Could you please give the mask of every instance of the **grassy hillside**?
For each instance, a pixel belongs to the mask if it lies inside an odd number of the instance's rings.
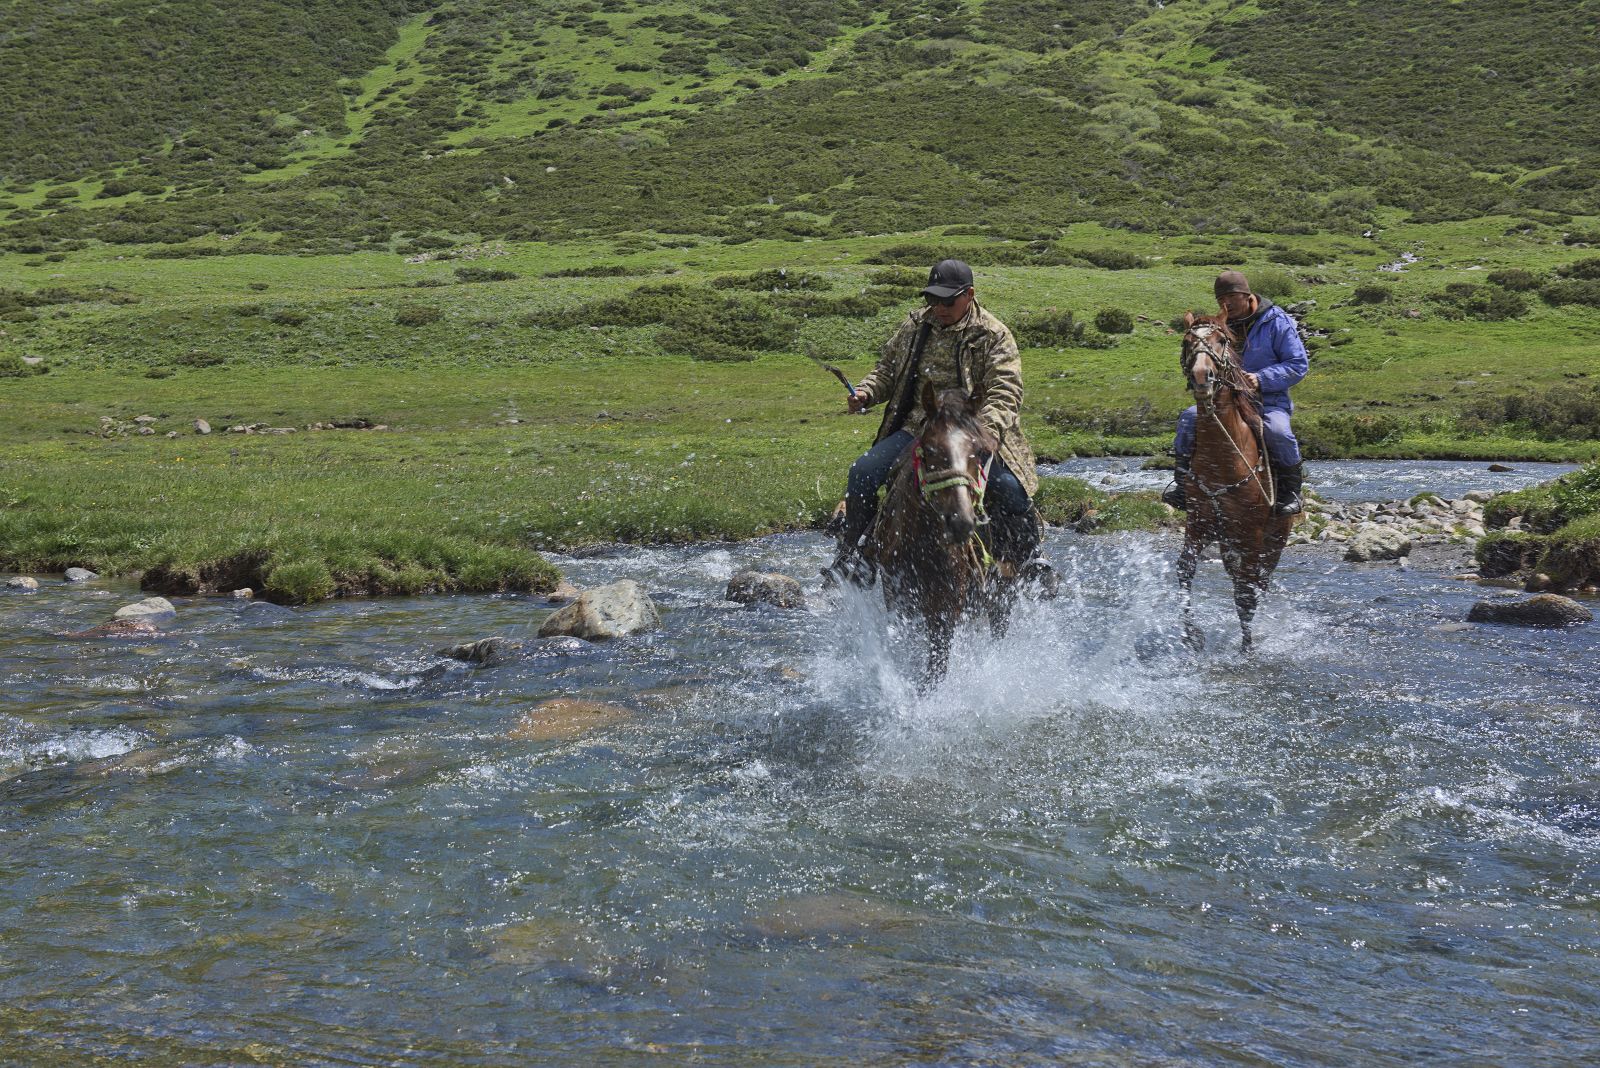
[[[1593,3],[1526,3],[1513,20],[1485,0],[1323,9],[1186,0],[1159,8],[1131,1],[859,4],[853,0],[687,4],[623,0],[569,4],[474,0],[376,5],[171,3],[149,10],[101,4],[69,8],[16,0],[26,30],[0,42],[4,78],[44,80],[5,95],[6,244],[25,251],[81,240],[178,243],[207,234],[237,237],[252,251],[390,248],[402,234],[557,240],[638,230],[739,237],[841,237],[957,222],[1025,238],[1085,220],[1141,231],[1362,232],[1386,205],[1432,220],[1532,209],[1594,212],[1593,110],[1575,105],[1595,84],[1594,36],[1557,34],[1592,17]],[[1443,46],[1422,32],[1441,19],[1453,31]],[[1404,67],[1389,62],[1391,41],[1411,42]],[[1364,48],[1333,60],[1350,33]]]
[[[1163,449],[1184,397],[1170,320],[1208,300],[1215,271],[1237,265],[1281,303],[1307,302],[1314,372],[1296,392],[1298,429],[1311,455],[1593,458],[1600,452],[1600,265],[1592,93],[1594,3],[1447,3],[1322,5],[1221,0],[935,3],[441,0],[48,4],[8,0],[0,56],[0,525],[0,568],[142,571],[162,590],[251,585],[289,601],[340,591],[540,589],[554,578],[537,550],[600,541],[743,535],[818,522],[876,422],[841,415],[842,393],[806,356],[831,358],[859,378],[936,258],[957,254],[976,265],[981,296],[1022,339],[1028,430],[1042,456]]]

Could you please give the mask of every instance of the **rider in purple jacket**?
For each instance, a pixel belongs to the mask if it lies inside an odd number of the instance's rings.
[[[1291,515],[1301,512],[1303,473],[1301,453],[1289,421],[1293,406],[1287,391],[1305,376],[1309,368],[1308,356],[1293,318],[1267,298],[1252,293],[1244,274],[1232,270],[1221,273],[1214,284],[1216,299],[1236,337],[1244,338],[1241,364],[1247,378],[1259,386],[1265,443],[1276,491],[1275,515]],[[1197,409],[1191,406],[1181,414],[1174,445],[1177,477],[1162,499],[1176,509],[1186,509],[1183,480],[1194,452]]]

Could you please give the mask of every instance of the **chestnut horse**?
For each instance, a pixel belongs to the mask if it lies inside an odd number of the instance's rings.
[[[1186,639],[1193,648],[1203,644],[1203,635],[1192,619],[1191,587],[1201,552],[1214,541],[1220,544],[1224,566],[1232,580],[1244,649],[1252,647],[1252,616],[1286,545],[1294,516],[1273,516],[1274,489],[1260,434],[1259,398],[1236,361],[1235,339],[1223,318],[1186,315],[1181,364],[1197,404],[1195,451],[1184,488],[1188,505],[1184,544],[1178,562]]]
[[[1000,582],[978,529],[986,520],[982,504],[988,461],[998,451],[997,441],[978,423],[979,404],[963,389],[949,389],[935,396],[932,386],[924,382],[921,400],[927,419],[892,477],[875,523],[866,536],[862,555],[874,564],[881,579],[886,607],[902,617],[920,619],[928,629],[927,682],[937,681],[946,672],[954,629],[964,616],[986,609],[994,632],[1003,635],[1012,597],[1008,584]]]

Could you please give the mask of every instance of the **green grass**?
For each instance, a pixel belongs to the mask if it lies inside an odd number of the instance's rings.
[[[653,235],[578,243],[507,243],[491,258],[410,264],[394,253],[315,257],[243,256],[148,260],[97,247],[50,262],[0,257],[0,290],[69,289],[86,300],[27,308],[28,318],[0,320],[0,355],[44,357],[49,374],[5,379],[0,410],[0,567],[43,571],[81,564],[106,573],[145,572],[157,588],[198,589],[248,583],[286,602],[339,593],[546,588],[554,578],[538,552],[605,540],[666,541],[744,536],[817,524],[837,500],[847,464],[869,444],[877,419],[841,415],[842,391],[798,351],[815,351],[859,379],[911,298],[864,317],[799,318],[794,350],[759,354],[749,362],[716,364],[662,351],[655,325],[546,328],[527,324],[664,279],[687,286],[779,267],[821,276],[826,298],[858,293],[881,268],[865,261],[908,241],[982,257],[1014,245],[929,232],[839,241],[718,243]],[[1584,255],[1539,236],[1505,236],[1504,219],[1394,228],[1376,242],[1325,236],[1293,244],[1321,250],[1324,265],[1300,270],[1315,326],[1350,342],[1317,350],[1311,377],[1295,392],[1301,426],[1336,417],[1390,419],[1384,437],[1349,447],[1346,455],[1590,458],[1593,440],[1540,440],[1536,428],[1456,431],[1457,409],[1481,390],[1548,388],[1600,373],[1600,309],[1534,307],[1525,319],[1496,324],[1404,314],[1449,281],[1483,278],[1482,268],[1517,265],[1540,273]],[[1207,301],[1214,267],[1176,267],[1175,258],[1212,245],[1077,224],[1056,243],[1061,249],[1120,247],[1149,258],[1147,269],[1113,271],[1073,267],[978,267],[979,296],[1006,321],[1060,308],[1085,317],[1112,306],[1136,315],[1135,330],[1109,349],[1025,349],[1026,428],[1041,457],[1160,451],[1187,401],[1167,320]],[[1055,520],[1075,521],[1094,506],[1105,530],[1160,521],[1159,504],[1052,484],[1042,502]],[[102,416],[125,422],[145,413],[158,417],[155,436],[98,436]],[[1380,279],[1397,291],[1389,305],[1343,305],[1354,288]],[[514,271],[515,281],[459,284],[453,270],[464,263]],[[1375,266],[1416,245],[1427,258],[1404,275],[1379,277]],[[619,277],[546,277],[561,270],[614,262],[644,273]],[[308,431],[306,425],[359,418],[391,426],[389,431]],[[413,329],[395,323],[396,312],[413,305],[440,309],[440,320]],[[229,424],[303,428],[283,436],[225,434]],[[1266,241],[1240,247],[1246,270],[1265,265]],[[781,305],[783,297],[719,288],[712,292]],[[122,305],[92,299],[104,286],[139,299]],[[218,433],[194,436],[193,419],[206,418]]]

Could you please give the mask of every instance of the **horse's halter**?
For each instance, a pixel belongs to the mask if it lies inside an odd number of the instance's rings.
[[[960,468],[954,467],[933,471],[927,470],[922,440],[920,435],[914,446],[913,459],[913,470],[919,492],[926,499],[943,490],[964,486],[972,495],[973,505],[980,524],[987,521],[983,501],[993,456],[979,466],[975,476]]]
[[[1185,339],[1181,354],[1181,364],[1199,411],[1216,424],[1236,454],[1251,469],[1244,478],[1225,486],[1210,487],[1191,470],[1190,477],[1215,506],[1221,496],[1254,480],[1260,488],[1270,508],[1275,502],[1275,487],[1269,476],[1262,478],[1268,467],[1264,450],[1254,465],[1250,464],[1217,413],[1216,394],[1219,386],[1251,398],[1257,391],[1250,386],[1241,368],[1233,362],[1231,338],[1224,328],[1212,320],[1192,327]],[[1194,367],[1201,352],[1210,360],[1214,373],[1207,376],[1204,390],[1196,385],[1193,376]],[[1220,334],[1223,345],[1220,352],[1210,344],[1210,338]]]
[[[1217,378],[1225,386],[1237,389],[1245,388],[1231,355],[1232,347],[1225,331],[1219,326],[1212,324],[1194,328],[1188,336],[1182,351],[1182,365],[1190,390],[1199,398],[1209,401],[1215,392]],[[1195,383],[1193,375],[1198,353],[1203,353],[1209,360],[1216,374],[1207,376],[1206,385],[1203,391]],[[1223,346],[1220,351],[1211,345],[1210,339],[1220,334]],[[1188,343],[1192,338],[1193,344]]]

